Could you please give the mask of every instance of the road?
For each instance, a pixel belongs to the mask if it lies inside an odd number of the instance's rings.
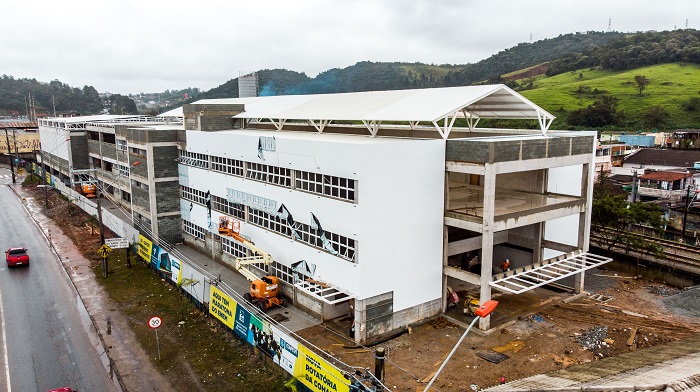
[[[12,183],[9,169],[0,167],[0,249],[4,252],[8,247],[22,246],[28,248],[31,263],[29,267],[8,269],[4,260],[0,260],[0,356],[3,366],[0,373],[0,391],[44,391],[61,387],[70,387],[82,392],[93,391],[118,391],[103,365],[107,360],[88,315],[75,289],[57,257],[50,248],[46,239],[24,209],[19,199],[6,184]]]

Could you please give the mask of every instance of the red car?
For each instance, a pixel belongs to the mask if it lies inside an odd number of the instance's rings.
[[[9,267],[21,265],[29,265],[29,257],[27,253],[26,254],[27,249],[23,248],[11,248],[6,251],[6,258],[7,266]]]

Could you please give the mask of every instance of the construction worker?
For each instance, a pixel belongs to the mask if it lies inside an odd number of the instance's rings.
[[[506,272],[510,270],[510,263],[509,259],[505,259],[501,264],[501,269],[504,271],[502,272]]]

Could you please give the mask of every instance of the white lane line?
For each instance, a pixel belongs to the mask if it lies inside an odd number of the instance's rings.
[[[6,333],[6,328],[4,314],[4,310],[2,305],[2,301],[1,290],[0,293],[0,319],[1,317],[0,327],[2,330],[2,346],[4,353],[4,357],[7,392],[11,392],[11,386],[9,368],[9,362],[7,342]]]

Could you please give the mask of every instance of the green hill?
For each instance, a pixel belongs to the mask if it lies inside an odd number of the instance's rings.
[[[603,95],[609,95],[617,99],[617,109],[625,114],[621,127],[632,129],[648,129],[643,120],[647,112],[654,106],[663,107],[669,114],[668,121],[660,129],[695,128],[700,127],[700,107],[693,108],[692,101],[700,99],[700,65],[674,63],[644,67],[631,70],[614,72],[595,69],[586,69],[563,73],[552,77],[542,76],[519,81],[528,86],[531,82],[533,87],[519,92],[557,117],[551,128],[562,129],[568,128],[567,117],[570,112],[592,104]],[[635,80],[636,75],[645,76],[650,82],[640,95]]]

